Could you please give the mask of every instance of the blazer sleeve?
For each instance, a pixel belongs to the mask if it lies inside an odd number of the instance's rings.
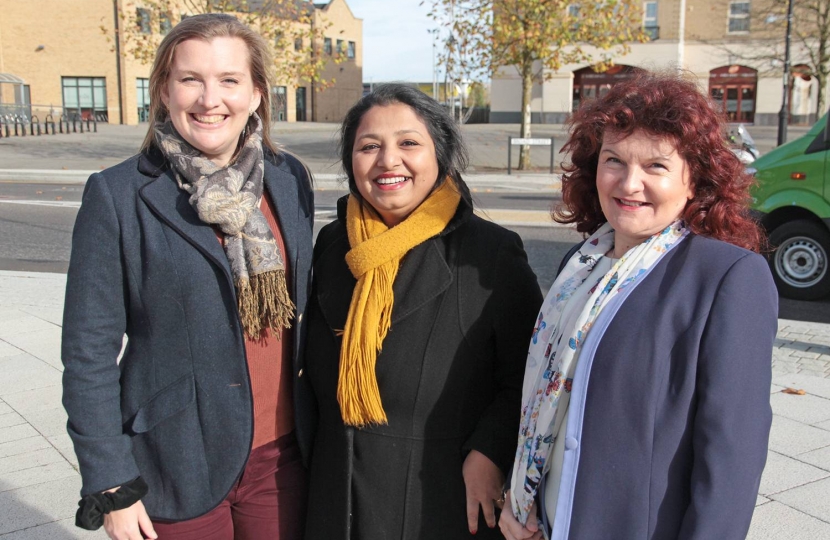
[[[691,482],[691,502],[683,518],[679,539],[744,539],[750,526],[762,473],[765,465],[772,414],[769,397],[771,378],[771,357],[777,328],[778,298],[766,261],[758,255],[748,254],[734,263],[723,278],[713,302],[700,343],[696,386],[697,406],[694,419]]]
[[[117,361],[127,323],[127,298],[124,260],[121,247],[121,233],[113,197],[102,175],[94,173],[87,183],[73,233],[64,310],[62,339],[63,383],[63,403],[68,415],[67,430],[73,441],[83,481],[82,496],[114,487],[140,476],[131,451],[130,437],[123,432],[120,404],[120,371]]]
[[[542,302],[542,296],[535,274],[529,265],[520,237],[511,232],[507,241],[502,242],[496,257],[496,286],[488,308],[494,310],[493,327],[495,363],[493,377],[496,384],[496,390],[493,400],[482,415],[475,430],[465,445],[465,450],[475,449],[491,459],[505,474],[510,470],[515,452],[520,416],[522,385],[529,341],[531,337],[535,320]]]

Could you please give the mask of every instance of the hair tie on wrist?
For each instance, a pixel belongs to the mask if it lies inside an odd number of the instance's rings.
[[[130,507],[148,493],[148,487],[146,483],[140,476],[133,480],[122,485],[115,492],[104,492],[87,495],[80,500],[75,522],[76,526],[88,530],[98,530],[103,524],[105,514]]]

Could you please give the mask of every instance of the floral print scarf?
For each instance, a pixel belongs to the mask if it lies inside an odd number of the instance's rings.
[[[262,124],[258,114],[254,113],[247,126],[255,126],[229,165],[220,168],[182,138],[169,120],[156,129],[155,138],[162,152],[171,164],[179,187],[190,194],[189,202],[203,222],[216,226],[224,235],[223,247],[229,261],[236,290],[239,315],[246,335],[250,339],[258,339],[265,328],[271,328],[279,338],[281,328],[289,328],[294,308],[287,289],[284,257],[260,207],[264,183],[264,161],[262,145]]]
[[[614,297],[635,282],[669,250],[683,239],[688,233],[681,221],[676,221],[660,232],[626,252],[597,283],[584,306],[571,311],[576,320],[562,320],[562,313],[572,295],[590,275],[598,260],[614,248],[614,231],[608,222],[588,238],[580,249],[567,263],[553,284],[540,310],[529,348],[522,394],[521,418],[517,450],[510,487],[514,514],[523,525],[527,519],[542,478],[550,468],[549,457],[566,414],[571,388],[572,372],[583,342],[596,318]]]

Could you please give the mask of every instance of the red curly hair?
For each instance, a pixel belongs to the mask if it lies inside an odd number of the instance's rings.
[[[744,166],[727,145],[724,118],[701,93],[694,83],[675,74],[642,71],[633,78],[617,84],[603,97],[584,103],[570,120],[570,138],[561,151],[570,153],[570,163],[563,164],[562,191],[563,203],[552,211],[554,220],[561,223],[575,224],[579,232],[591,234],[607,221],[601,209],[596,184],[598,158],[605,134],[609,132],[627,136],[638,130],[669,140],[690,168],[690,177],[694,187],[694,196],[687,204],[681,216],[690,230],[697,234],[717,239],[757,252],[764,246],[764,236],[758,224],[749,214],[749,190],[755,179],[744,171]]]

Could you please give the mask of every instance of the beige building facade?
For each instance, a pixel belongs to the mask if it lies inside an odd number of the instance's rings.
[[[22,115],[43,122],[49,117],[57,122],[61,116],[133,125],[146,121],[149,111],[149,64],[142,64],[126,53],[124,43],[115,44],[116,25],[124,24],[124,9],[135,9],[135,3],[122,0],[0,0],[0,116]],[[314,20],[335,43],[342,42],[342,61],[338,64],[331,63],[325,68],[324,79],[337,81],[333,86],[323,89],[313,83],[301,81],[280,81],[272,88],[274,121],[339,121],[350,105],[360,97],[362,90],[362,20],[354,18],[345,0],[332,0],[326,3],[308,3],[314,10]],[[325,54],[322,41],[315,46],[314,54]]]
[[[651,38],[648,42],[631,44],[629,53],[614,59],[616,66],[604,73],[596,73],[589,65],[565,65],[548,80],[534,84],[532,95],[532,123],[563,123],[580,102],[605,93],[617,82],[633,76],[637,69],[683,69],[697,78],[700,88],[724,108],[730,121],[766,125],[777,124],[783,96],[783,64],[773,53],[783,51],[784,33],[779,24],[774,27],[766,17],[765,5],[757,0],[651,0],[643,2],[643,28]],[[806,51],[794,40],[792,44],[793,75],[789,95],[791,123],[811,123],[815,121],[819,87],[815,78],[805,74]],[[504,68],[493,76],[491,91],[491,123],[511,123],[520,122],[521,81],[515,68]]]

